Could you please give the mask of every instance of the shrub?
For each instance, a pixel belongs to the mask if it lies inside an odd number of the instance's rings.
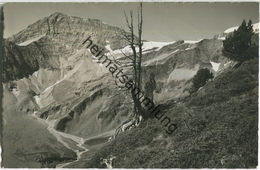
[[[193,82],[191,89],[190,88],[190,93],[194,93],[195,92],[201,87],[205,85],[208,80],[213,78],[213,74],[208,70],[210,69],[204,68],[199,70],[198,71],[192,80],[192,84]]]

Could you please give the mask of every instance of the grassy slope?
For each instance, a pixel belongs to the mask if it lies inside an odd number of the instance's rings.
[[[120,135],[117,139],[107,144],[93,154],[90,160],[85,162],[85,167],[103,167],[100,163],[100,158],[106,158],[110,155],[116,156],[113,162],[113,167],[120,168],[198,168],[214,168],[241,168],[256,167],[257,163],[257,153],[258,107],[258,59],[245,62],[237,68],[231,68],[227,70],[212,81],[207,83],[200,91],[176,106],[170,102],[163,105],[164,111],[170,117],[178,124],[178,129],[170,136],[165,133],[161,124],[156,120],[151,120],[139,127]]]
[[[54,167],[56,163],[66,160],[77,158],[76,157],[75,153],[68,149],[56,140],[56,138],[49,133],[46,126],[42,124],[32,117],[25,114],[25,113],[16,111],[16,99],[11,92],[4,90],[3,106],[4,110],[3,115],[4,122],[3,129],[3,142],[2,165],[6,168],[29,168],[50,167]]]

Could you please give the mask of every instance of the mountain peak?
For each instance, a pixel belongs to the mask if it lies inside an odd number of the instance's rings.
[[[64,16],[62,17],[69,16],[65,14],[60,12],[56,12],[52,13],[49,17],[53,17],[62,16]]]
[[[69,16],[63,13],[59,12],[56,12],[52,13],[49,17],[48,15],[47,19],[52,20],[58,20],[60,18],[65,18],[69,17]]]

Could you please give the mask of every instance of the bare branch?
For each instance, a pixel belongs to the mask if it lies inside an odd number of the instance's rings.
[[[129,21],[125,11],[124,10],[124,14],[125,18],[128,28],[130,27]]]
[[[127,58],[131,60],[133,60],[133,57],[132,59],[130,55],[126,55],[121,49],[121,53]]]

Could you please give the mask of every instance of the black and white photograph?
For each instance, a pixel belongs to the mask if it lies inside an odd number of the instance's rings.
[[[259,36],[259,2],[180,2],[138,1],[132,2],[122,1],[100,2],[74,1],[60,2],[45,1],[47,2],[6,2],[0,4],[1,32],[0,58],[1,78],[1,113],[0,117],[1,133],[1,157],[0,164],[2,168],[103,168],[107,169],[118,168],[136,169],[142,168],[157,169],[196,168],[219,169],[258,168],[258,132]]]

